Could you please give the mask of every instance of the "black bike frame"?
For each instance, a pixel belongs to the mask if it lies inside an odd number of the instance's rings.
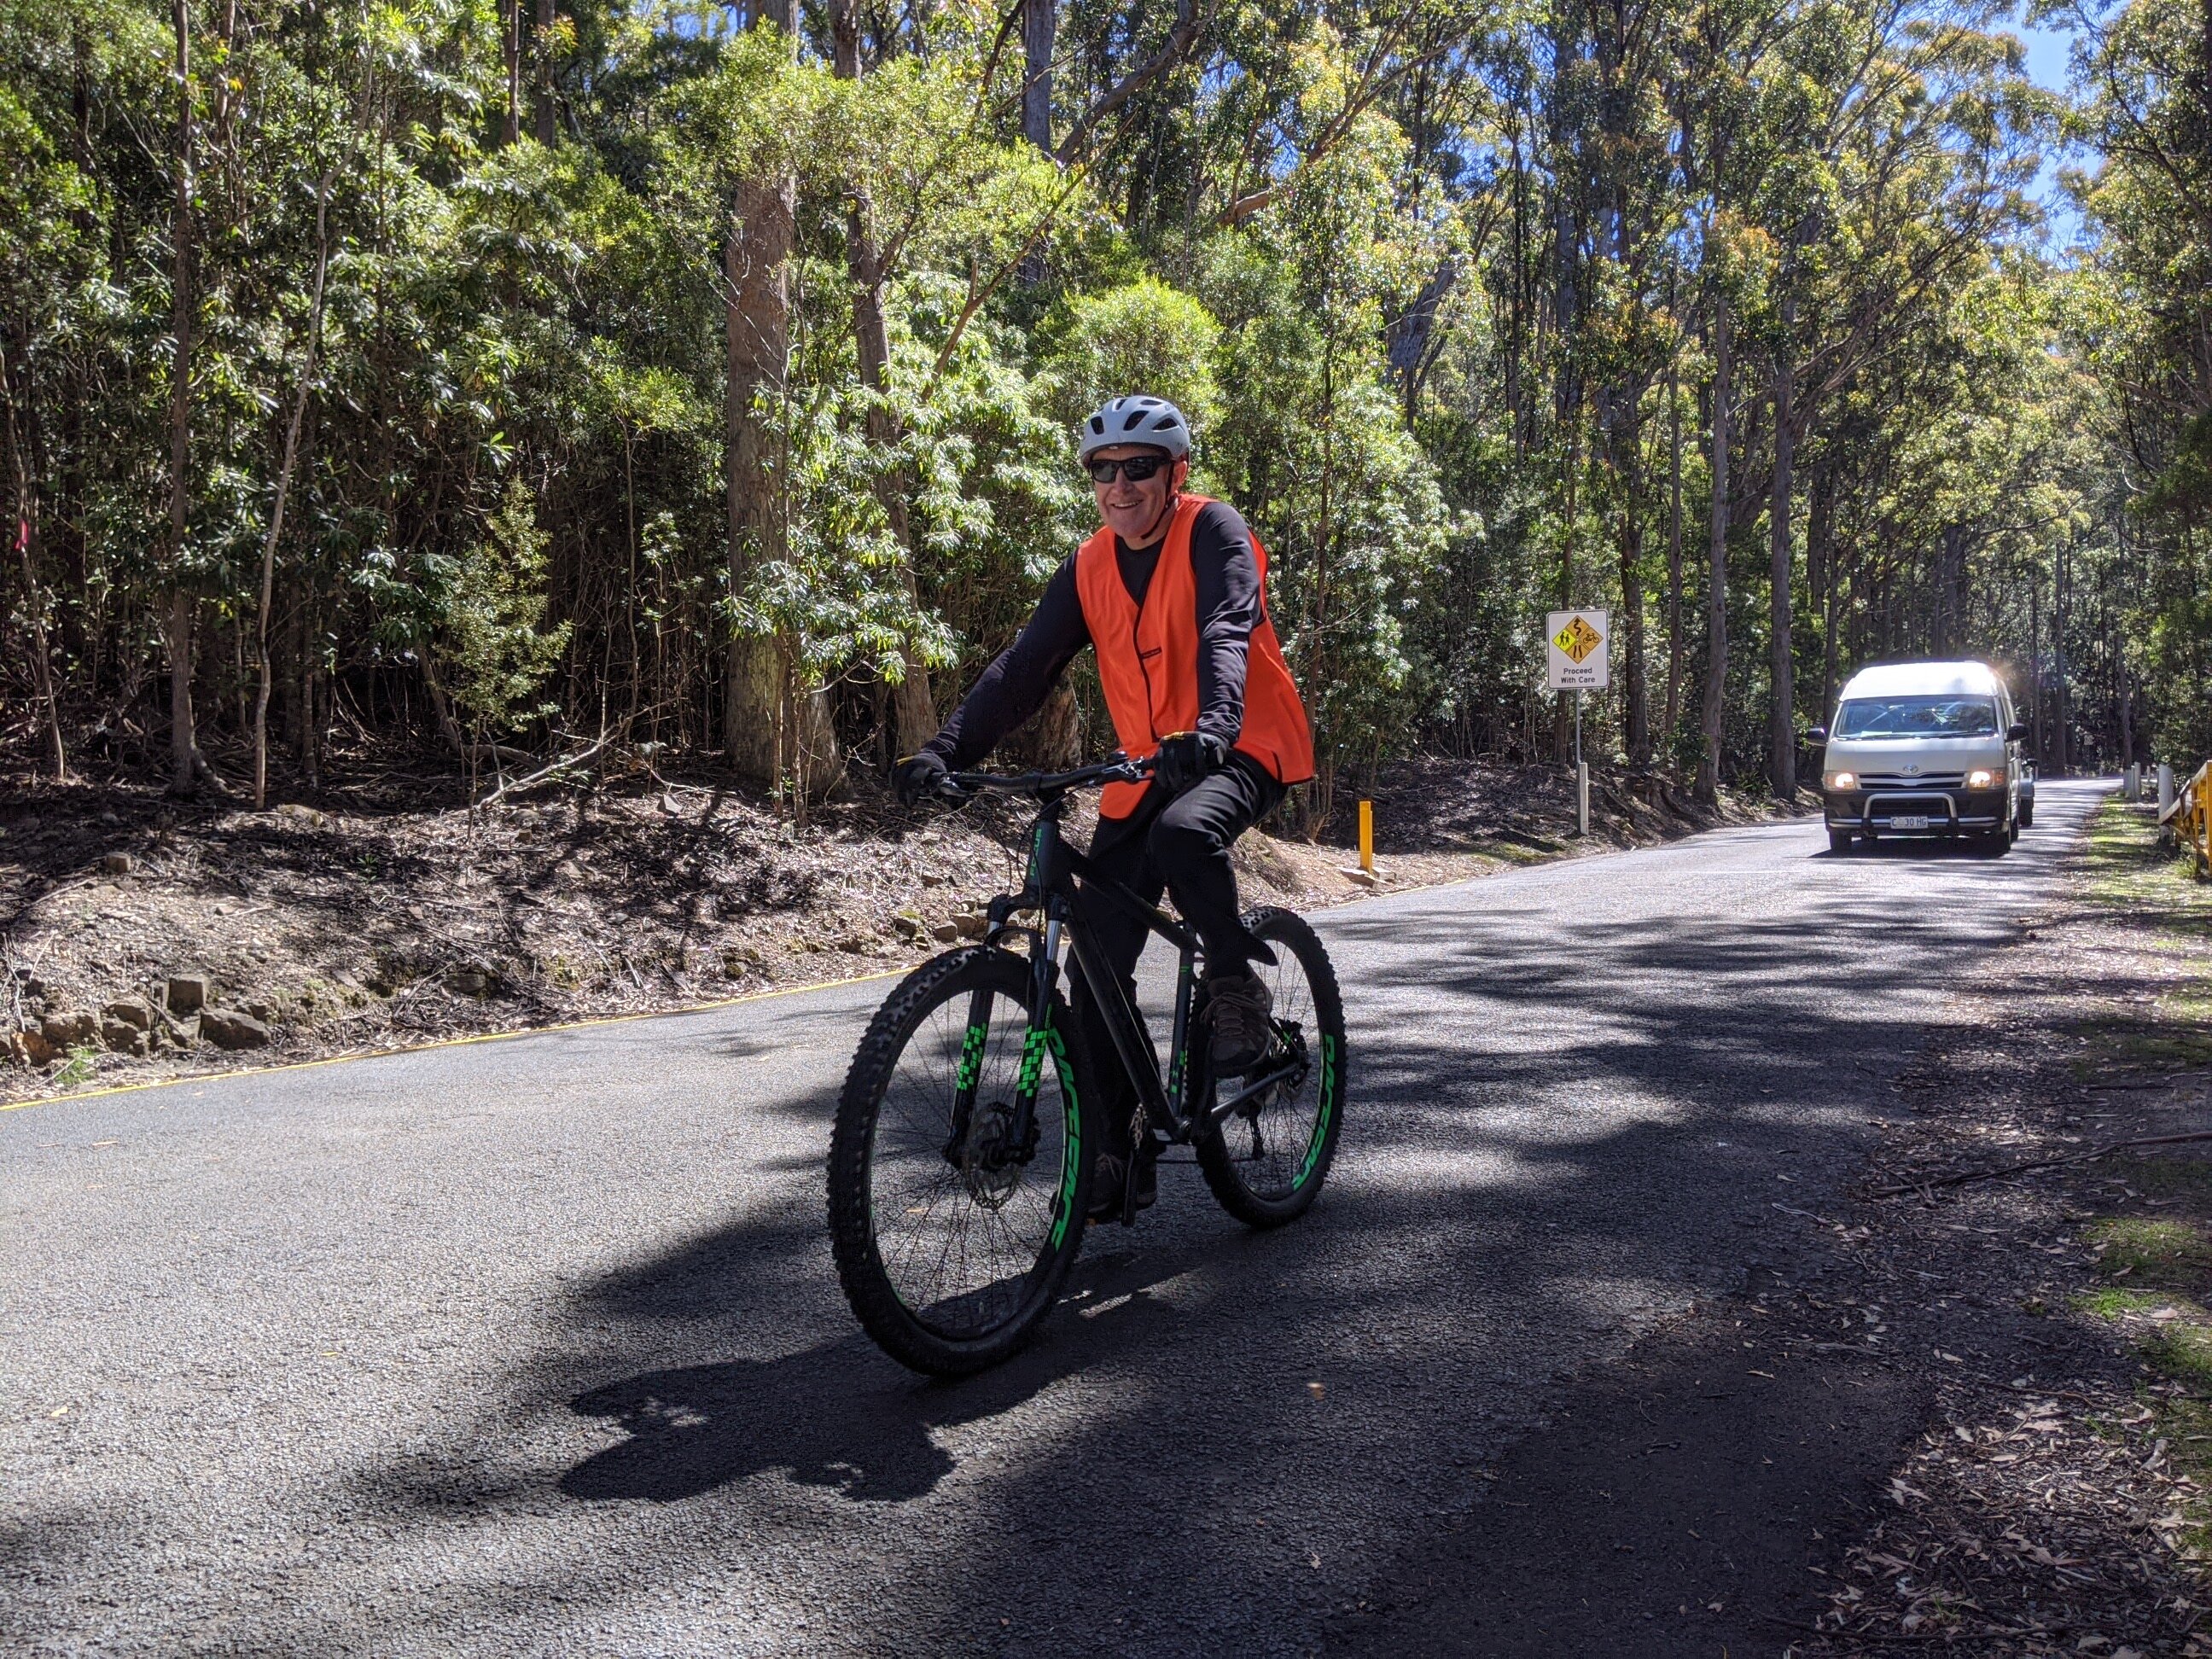
[[[1063,939],[1109,1035],[1116,1059],[1133,1087],[1146,1122],[1169,1143],[1185,1144],[1307,1063],[1301,1047],[1224,1097],[1207,1102],[1213,1082],[1204,1063],[1194,1064],[1189,1043],[1199,940],[1193,931],[1121,884],[1099,873],[1088,857],[1068,844],[1061,830],[1067,795],[1063,789],[1045,794],[1032,831],[1022,890],[992,901],[986,939],[996,944],[1010,933],[1025,936],[1030,945],[1031,984],[1012,1133],[1017,1144],[1034,1146],[1036,1100],[1047,1048],[1054,1042],[1048,1019]],[[1164,1083],[1149,1027],[1096,943],[1085,913],[1098,902],[1119,908],[1177,950],[1178,960],[1170,1062]],[[952,1146],[961,1141],[971,1116],[981,1058],[988,1042],[991,993],[978,991],[971,1001],[954,1105]],[[1012,917],[1031,910],[1042,915],[1042,927],[1013,927]]]
[[[1087,856],[1069,844],[1061,830],[1066,798],[1045,800],[1031,830],[1029,860],[1021,892],[994,900],[988,913],[993,939],[1009,930],[1011,917],[1027,910],[1042,914],[1043,927],[1026,929],[1031,946],[1032,986],[1028,1012],[1031,1031],[1045,1030],[1059,970],[1059,947],[1064,939],[1075,972],[1081,975],[1147,1120],[1155,1130],[1170,1140],[1187,1140],[1196,1107],[1193,1086],[1200,1081],[1187,1060],[1199,943],[1193,931],[1117,882],[1100,874]],[[1100,901],[1120,909],[1177,950],[1178,964],[1169,1066],[1164,1084],[1150,1030],[1095,941],[1085,912]]]

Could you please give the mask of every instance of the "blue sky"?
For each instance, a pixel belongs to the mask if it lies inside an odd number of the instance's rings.
[[[2020,36],[2027,48],[2028,73],[2038,84],[2061,92],[2068,89],[2069,58],[2074,37],[2070,30],[2015,26],[2013,31]],[[2047,156],[2037,187],[2050,213],[2049,238],[2053,252],[2063,251],[2072,241],[2080,221],[2057,185],[2057,174],[2060,156]],[[2078,155],[2064,158],[2078,167],[2087,159]]]

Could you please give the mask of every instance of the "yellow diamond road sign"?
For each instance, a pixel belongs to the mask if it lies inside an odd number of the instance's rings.
[[[1549,612],[1547,628],[1547,688],[1555,690],[1601,690],[1608,685],[1608,612],[1602,608]]]
[[[1573,662],[1579,665],[1603,643],[1603,637],[1583,617],[1577,615],[1554,637],[1555,645]]]

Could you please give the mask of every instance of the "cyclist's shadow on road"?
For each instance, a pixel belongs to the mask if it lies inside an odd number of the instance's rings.
[[[1146,1293],[1145,1285],[1180,1270],[1158,1256],[1109,1250],[1079,1261],[1064,1304],[1030,1348],[984,1375],[955,1382],[933,1382],[898,1372],[858,1335],[776,1359],[733,1361],[655,1370],[586,1391],[570,1402],[576,1413],[618,1422],[628,1437],[575,1465],[558,1483],[562,1492],[581,1500],[682,1501],[768,1471],[782,1470],[800,1484],[830,1488],[856,1502],[895,1502],[924,1496],[957,1466],[932,1431],[997,1417],[1097,1358],[1124,1351],[1176,1316],[1172,1308]],[[1111,1316],[1085,1318],[1085,1307]]]

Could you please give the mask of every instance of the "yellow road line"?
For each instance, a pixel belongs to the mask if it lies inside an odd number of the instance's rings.
[[[700,1013],[767,1000],[866,983],[903,975],[913,970],[908,966],[846,978],[767,990],[683,1007],[655,1010],[364,1050],[314,1060],[200,1073],[0,1103],[0,1113],[195,1084],[219,1082],[477,1044],[520,1040],[549,1034]]]
[[[316,1060],[204,1073],[0,1103],[0,1114],[40,1106],[212,1081],[221,1081],[480,1043],[514,1040],[545,1034],[708,1012],[775,998],[879,981],[912,972],[911,967],[759,992],[683,1007],[597,1018],[542,1026],[365,1050]],[[1493,868],[1468,875],[1455,875],[1396,888],[1355,891],[1317,908],[1344,908],[1380,898],[1435,890],[1512,871],[1560,861],[1566,854],[1543,856],[1527,866],[1492,857]],[[1793,819],[1755,819],[1743,825],[1721,824],[1714,828],[1764,827]],[[1638,850],[1607,848],[1604,851]]]

